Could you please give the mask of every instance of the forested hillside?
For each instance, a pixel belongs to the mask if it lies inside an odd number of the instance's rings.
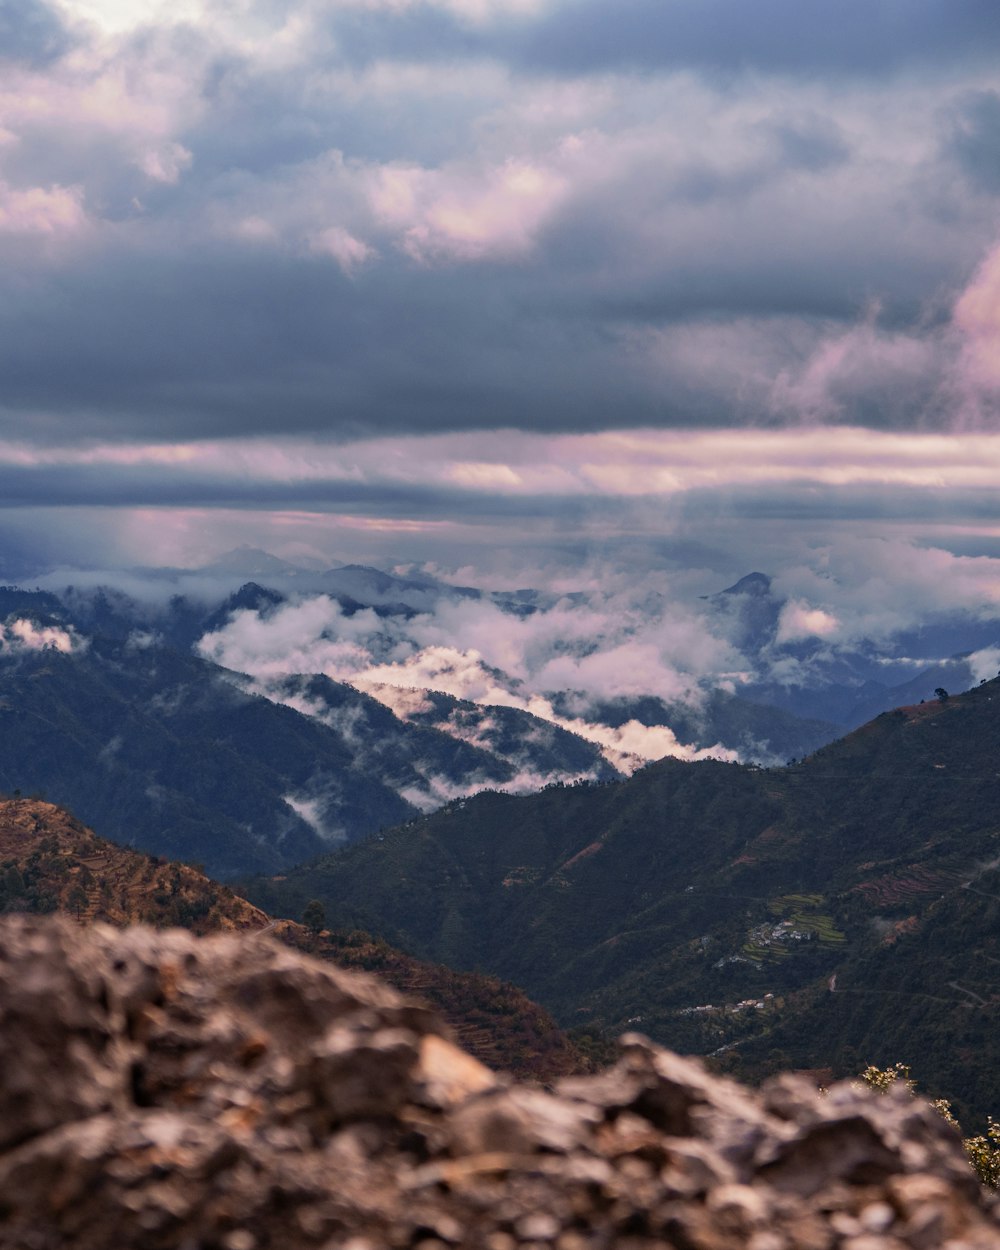
[[[376,972],[400,990],[420,996],[438,1010],[464,1046],[486,1064],[520,1074],[523,1079],[547,1080],[593,1067],[592,1060],[559,1029],[547,1013],[515,987],[490,976],[463,973],[415,959],[362,932],[343,930],[332,918],[328,929],[322,917],[309,928],[292,920],[272,918],[196,868],[120,847],[95,835],[63,809],[35,799],[0,799],[0,913],[66,913],[83,924],[101,922],[119,926],[142,923],[157,927],[180,926],[201,934],[238,930],[249,944],[269,935],[297,949],[358,970]]]
[[[909,1061],[927,1088],[955,1097],[965,1117],[1000,1106],[997,970],[1000,965],[1000,682],[988,682],[967,694],[890,712],[792,768],[763,770],[719,763],[658,762],[621,784],[553,788],[525,799],[486,793],[291,872],[284,881],[254,881],[248,896],[269,908],[292,908],[314,894],[345,916],[426,957],[510,977],[569,1023],[642,1028],[658,1041],[758,1073],[787,1064],[848,1074],[868,1062]]]

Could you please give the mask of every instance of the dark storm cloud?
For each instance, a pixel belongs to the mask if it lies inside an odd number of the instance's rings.
[[[383,57],[451,61],[469,56],[498,58],[519,67],[573,74],[628,69],[650,71],[688,69],[726,74],[747,69],[794,75],[872,75],[915,64],[933,65],[956,57],[986,62],[1000,53],[1000,19],[991,0],[811,0],[639,0],[564,0],[537,17],[505,15],[477,25],[426,3],[393,10],[347,10],[331,19],[341,53],[352,63],[370,63]]]
[[[557,3],[532,17],[514,8],[448,5],[336,6],[298,35],[276,6],[273,38],[247,32],[225,7],[207,4],[201,19],[146,25],[94,45],[72,68],[38,69],[0,102],[0,237],[0,435],[39,443],[308,433],[335,438],[502,427],[569,432],[641,425],[714,427],[816,419],[889,428],[946,420],[941,384],[959,350],[947,334],[951,304],[993,241],[994,93],[972,90],[962,67],[941,87],[836,78],[856,66],[915,63],[933,46],[943,64],[993,48],[993,5],[890,0],[875,5],[677,0]],[[648,73],[570,81],[563,73],[622,67],[641,57]],[[740,63],[769,72],[720,84],[714,72]],[[953,174],[956,156],[978,179],[978,195]],[[795,64],[804,75],[774,80]]]
[[[932,492],[923,488],[880,483],[873,485],[827,485],[804,481],[766,487],[735,486],[723,492],[699,490],[689,492],[678,505],[678,513],[687,523],[758,522],[794,523],[811,526],[825,523],[882,522],[888,524],[907,523],[927,526],[960,522],[995,524],[1000,518],[1000,496],[992,489],[940,489]]]
[[[55,11],[42,0],[0,0],[0,66],[5,62],[22,62],[31,66],[40,67],[60,57],[72,47],[74,40]]]
[[[369,435],[515,426],[535,430],[585,430],[617,425],[729,425],[746,413],[759,421],[784,419],[788,414],[769,405],[769,380],[740,377],[740,366],[808,368],[810,345],[821,343],[825,330],[817,325],[790,354],[783,340],[797,336],[778,314],[849,315],[859,301],[808,286],[812,268],[785,276],[766,269],[724,276],[683,270],[661,286],[640,281],[632,291],[602,291],[588,315],[583,301],[564,317],[529,289],[514,287],[484,304],[456,278],[446,292],[429,274],[408,274],[389,289],[357,290],[336,270],[274,260],[226,264],[216,253],[199,266],[147,260],[134,274],[103,273],[77,285],[65,280],[56,306],[40,296],[0,309],[0,371],[4,379],[0,433],[54,442],[93,438],[188,438],[232,434],[317,433],[345,440]],[[883,365],[861,358],[827,387],[843,421],[880,426],[907,425],[919,411],[933,418],[939,349],[933,338],[915,339],[917,359]],[[629,346],[620,336],[631,324],[675,322],[680,337],[663,367],[655,366],[656,344]],[[764,315],[765,328],[727,330],[725,323],[691,317],[733,307]],[[696,331],[701,338],[686,351],[685,338]],[[719,367],[712,356],[734,352]]]
[[[961,167],[974,187],[989,194],[1000,192],[1000,93],[993,91],[981,91],[971,94],[963,104],[951,143],[951,148]]]
[[[355,287],[336,268],[276,255],[215,250],[177,262],[170,256],[142,256],[131,267],[103,266],[64,280],[58,302],[44,286],[0,308],[0,366],[8,415],[0,423],[9,438],[23,435],[26,415],[33,414],[34,434],[44,437],[46,414],[62,411],[69,400],[84,417],[77,426],[77,437],[155,437],[168,427],[172,436],[186,438],[210,434],[320,431],[346,439],[371,432],[412,432],[518,423],[545,428],[592,428],[606,421],[612,406],[655,421],[663,403],[631,377],[615,374],[614,348],[594,326],[564,324],[557,316],[526,312],[531,290],[506,289],[502,274],[490,296],[480,297],[464,275],[436,276],[415,268],[396,270]],[[697,397],[678,395],[671,401],[675,420],[690,420]],[[61,422],[57,437],[73,436]]]
[[[524,31],[520,51],[527,63],[577,73],[626,66],[646,69],[689,68],[726,72],[750,69],[792,74],[830,73],[850,76],[895,70],[916,62],[930,65],[955,57],[988,61],[1000,52],[1000,20],[993,0],[859,0],[756,0],[752,4],[739,0],[621,0],[612,7],[602,0],[568,0],[546,19]]]
[[[277,481],[248,476],[240,478],[185,473],[163,467],[119,467],[103,464],[46,466],[26,469],[0,465],[0,510],[30,508],[127,508],[279,510],[285,508],[321,513],[358,515],[396,519],[465,521],[559,519],[569,524],[581,516],[610,518],[622,514],[622,503],[614,498],[491,494],[487,491],[460,490],[439,484],[298,480]]]

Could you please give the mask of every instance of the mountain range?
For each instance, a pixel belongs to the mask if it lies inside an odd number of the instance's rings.
[[[617,595],[590,588],[491,590],[449,583],[422,571],[392,572],[351,564],[330,568],[298,564],[244,546],[199,569],[140,568],[108,573],[49,574],[48,595],[35,595],[39,610],[68,617],[84,635],[123,641],[140,636],[257,676],[320,673],[364,688],[398,712],[401,700],[394,690],[450,695],[464,704],[500,705],[535,716],[521,730],[526,747],[514,762],[516,772],[537,773],[537,785],[557,778],[529,762],[540,718],[589,741],[612,767],[630,769],[657,755],[706,752],[770,764],[801,757],[890,707],[930,697],[938,686],[961,691],[983,675],[985,660],[1000,640],[998,619],[957,611],[935,613],[910,627],[839,639],[826,635],[833,618],[819,611],[814,631],[788,629],[799,608],[758,571],[720,591],[689,603],[639,585]],[[666,678],[654,653],[681,621],[684,631],[680,654],[668,661],[681,669]],[[437,726],[467,739],[469,711],[443,717]],[[706,642],[719,651],[715,670],[695,655]],[[644,687],[634,663],[651,664]],[[479,653],[485,640],[497,658]],[[633,667],[620,665],[632,648]]]
[[[73,611],[55,596],[0,590],[0,610],[10,634],[0,652],[0,783],[7,791],[37,792],[66,805],[106,836],[176,859],[201,862],[218,877],[295,865],[338,841],[353,838],[431,809],[452,795],[490,786],[536,784],[555,774],[617,776],[592,744],[514,708],[496,711],[504,726],[486,730],[492,711],[450,703],[439,719],[461,718],[454,731],[401,719],[368,694],[320,675],[290,676],[269,684],[264,695],[257,683],[144,631],[107,597],[88,600],[90,612]]]
[[[747,747],[765,731],[790,750],[797,737],[809,747],[800,763],[781,767],[665,758],[623,777],[601,744],[565,727],[584,721],[574,691],[550,691],[548,703],[491,704],[424,687],[338,681],[323,672],[274,668],[241,673],[209,659],[202,641],[234,627],[265,628],[315,604],[282,588],[247,582],[219,600],[175,596],[145,604],[118,591],[69,589],[60,594],[0,589],[0,784],[8,791],[43,792],[119,843],[197,864],[228,880],[251,876],[247,897],[273,915],[296,916],[317,897],[340,928],[366,930],[422,959],[519,983],[565,1025],[610,1033],[639,1026],[661,1041],[756,1075],[787,1065],[849,1073],[868,1062],[910,1061],[927,1085],[980,1112],[999,1103],[993,1048],[1000,825],[996,821],[1000,696],[995,680],[949,696],[944,681],[973,674],[967,660],[921,669],[919,681],[890,683],[914,665],[885,655],[813,650],[811,672],[854,711],[904,693],[918,699],[822,746],[837,724],[807,720],[792,710],[717,688],[695,706],[653,694],[593,701],[606,729],[665,723],[678,741],[713,719]],[[341,645],[361,625],[404,648],[400,624],[424,620],[417,596],[440,593],[422,581],[351,568],[344,574],[354,591],[383,601],[337,600],[330,645]],[[756,574],[720,593],[710,610],[728,615],[747,652],[773,653],[781,610],[768,579]],[[525,593],[511,621],[549,610]],[[490,688],[516,696],[517,683],[492,669]],[[966,622],[966,642],[983,643],[990,623]],[[909,640],[933,653],[945,635]],[[466,586],[455,593],[467,604],[480,592]]]
[[[175,858],[197,860],[223,878],[290,867],[327,849],[489,788],[524,794],[556,782],[611,781],[658,754],[713,755],[772,764],[806,756],[873,714],[972,681],[970,662],[961,658],[914,669],[914,655],[930,660],[949,643],[984,646],[996,623],[957,619],[880,647],[847,648],[781,638],[784,603],[764,573],[750,574],[704,602],[705,621],[738,647],[748,670],[740,684],[720,683],[677,697],[532,687],[468,649],[425,644],[474,612],[473,623],[537,620],[543,638],[591,608],[582,592],[563,594],[527,589],[495,592],[353,565],[330,569],[304,568],[245,547],[201,570],[132,570],[132,594],[109,585],[67,585],[58,592],[0,588],[0,785],[64,802],[102,833]],[[583,636],[551,642],[555,655],[584,665],[600,642]],[[344,654],[366,658],[350,679],[333,677]],[[773,678],[794,660],[796,681]],[[643,612],[663,611],[662,597],[652,595]]]

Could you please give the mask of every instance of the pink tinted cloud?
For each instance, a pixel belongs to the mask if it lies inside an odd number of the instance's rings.
[[[369,196],[373,211],[396,236],[400,247],[415,260],[425,262],[442,259],[470,261],[491,257],[513,257],[529,252],[541,227],[562,201],[569,187],[560,172],[539,162],[523,159],[511,159],[485,168],[452,166],[429,170],[418,166],[383,166],[371,171]]]
[[[971,391],[982,391],[996,395],[1000,390],[1000,244],[985,259],[956,303],[954,311],[954,322],[963,337],[962,351],[959,366],[962,379]]]
[[[236,439],[172,444],[110,444],[44,447],[27,442],[0,441],[0,464],[24,469],[77,465],[111,472],[143,469],[175,477],[178,483],[246,483],[297,485],[344,482],[356,486],[403,484],[478,495],[630,498],[805,482],[828,486],[890,486],[955,489],[993,488],[1000,459],[1000,434],[980,427],[947,432],[882,431],[859,427],[811,425],[787,429],[665,430],[625,430],[555,435],[506,430],[432,436],[368,439],[342,444],[297,440]],[[430,532],[448,522],[429,518],[383,517],[360,514],[343,520],[356,528],[414,526]],[[973,361],[984,371],[1000,368],[990,352],[987,319]]]
[[[0,234],[15,236],[40,236],[46,238],[66,237],[79,233],[88,224],[83,202],[83,189],[78,186],[59,186],[14,188],[0,180]]]

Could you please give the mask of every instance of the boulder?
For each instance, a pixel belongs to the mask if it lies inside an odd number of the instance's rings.
[[[623,1039],[619,1063],[601,1075],[564,1081],[551,1091],[517,1084],[462,1053],[433,1013],[371,979],[313,961],[262,935],[193,936],[185,931],[83,929],[64,918],[0,920],[0,1247],[22,1250],[378,1250],[652,1249],[705,1250],[1000,1250],[997,1202],[971,1174],[957,1135],[929,1105],[905,1095],[879,1096],[847,1082],[822,1095],[800,1079],[786,1075],[753,1092],[633,1035]]]

